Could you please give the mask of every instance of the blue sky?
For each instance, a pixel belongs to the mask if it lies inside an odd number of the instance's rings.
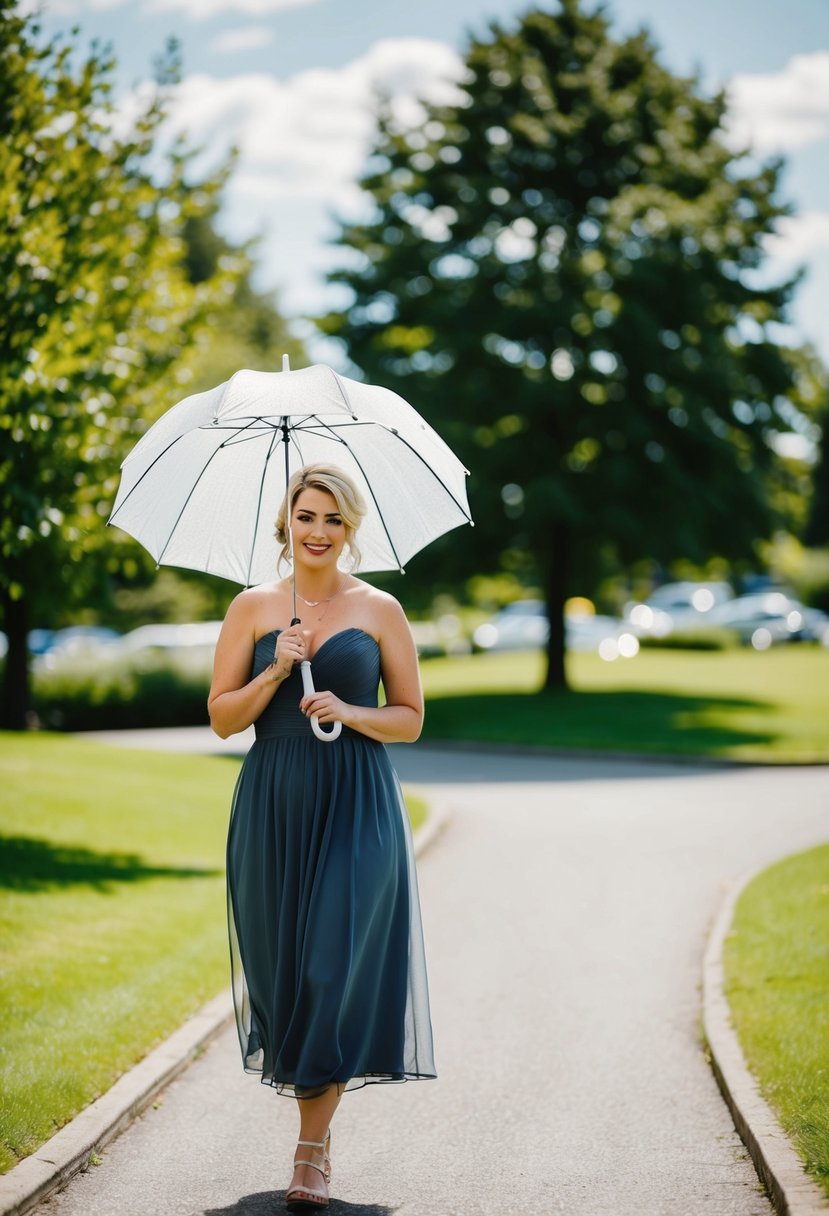
[[[259,286],[278,289],[283,310],[294,317],[322,309],[332,298],[322,279],[335,254],[326,242],[336,230],[331,214],[358,213],[362,202],[354,183],[371,134],[371,87],[382,83],[405,113],[415,95],[446,95],[470,33],[484,34],[490,19],[509,24],[530,5],[509,0],[162,0],[46,0],[40,7],[47,34],[79,25],[83,36],[111,42],[119,63],[119,83],[125,95],[149,74],[153,58],[171,34],[183,43],[184,77],[172,122],[216,157],[232,142],[240,142],[243,156],[227,194],[222,223],[231,237],[261,233]],[[808,269],[793,310],[794,337],[813,340],[829,363],[829,0],[696,0],[693,4],[664,0],[613,0],[606,7],[620,33],[647,25],[673,71],[699,73],[707,89],[726,86],[732,99],[735,139],[750,138],[760,153],[785,155],[784,191],[798,212],[771,246],[770,274],[781,274],[797,263]]]

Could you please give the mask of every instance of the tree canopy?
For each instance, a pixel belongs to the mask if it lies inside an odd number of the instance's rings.
[[[185,262],[184,225],[210,209],[224,178],[224,170],[195,189],[186,180],[189,155],[180,143],[161,154],[157,138],[166,108],[163,84],[127,130],[111,98],[113,64],[108,54],[95,46],[82,56],[70,38],[42,42],[35,20],[21,15],[16,3],[0,0],[0,248],[5,298],[0,324],[0,597],[7,640],[4,724],[23,726],[28,708],[25,637],[42,606],[89,596],[118,565],[117,534],[105,531],[122,457],[150,420],[184,391],[193,366],[183,356],[206,338],[208,326],[233,292],[239,268],[227,264],[198,283],[191,282]]]
[[[478,527],[462,538],[448,538],[442,550],[457,577],[501,565],[530,572],[545,590],[551,622],[548,685],[565,684],[563,606],[566,596],[588,588],[603,552],[622,562],[747,556],[774,525],[775,436],[791,427],[796,366],[776,342],[775,325],[784,321],[796,278],[774,286],[762,274],[765,239],[788,209],[779,196],[780,162],[759,163],[730,149],[724,137],[725,96],[707,96],[697,79],[671,74],[646,31],[616,38],[604,10],[577,0],[562,0],[556,12],[534,10],[509,28],[495,24],[470,46],[456,104],[424,105],[421,125],[403,124],[383,105],[372,155],[362,182],[373,208],[367,221],[342,224],[341,241],[358,255],[332,277],[352,290],[351,304],[321,321],[367,378],[389,384],[423,410],[471,469],[470,498]]]

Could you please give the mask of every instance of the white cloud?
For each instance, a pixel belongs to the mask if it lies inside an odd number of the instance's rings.
[[[805,212],[798,215],[781,219],[778,223],[778,233],[765,239],[765,245],[770,256],[779,261],[791,264],[804,264],[810,262],[819,250],[829,249],[829,213],[817,212]]]
[[[239,160],[227,188],[221,220],[222,230],[234,241],[261,234],[259,284],[264,289],[278,287],[287,313],[319,309],[331,289],[321,286],[326,271],[344,255],[327,244],[337,231],[330,214],[352,217],[365,213],[367,202],[356,183],[372,142],[377,93],[387,97],[399,121],[418,124],[424,114],[417,98],[449,103],[459,98],[457,83],[465,71],[462,59],[447,43],[415,38],[383,40],[372,45],[364,55],[338,69],[316,69],[300,72],[284,81],[266,74],[241,74],[221,79],[206,75],[189,75],[173,92],[167,129],[171,136],[184,133],[190,146],[205,148],[193,170],[204,173],[221,161],[231,145],[240,148]],[[146,84],[124,98],[119,108],[119,126],[130,127],[150,89]]]
[[[210,44],[210,50],[220,53],[234,53],[261,48],[270,44],[273,40],[273,31],[270,27],[261,25],[250,25],[226,30],[217,35]]]
[[[455,83],[463,72],[463,62],[454,50],[442,42],[420,39],[390,39],[375,43],[364,55],[339,69],[310,69],[283,81],[266,74],[243,74],[221,79],[206,75],[190,75],[175,89],[167,127],[171,134],[185,133],[190,143],[206,148],[201,167],[206,169],[218,162],[233,144],[241,150],[233,189],[261,200],[300,195],[324,199],[338,206],[344,193],[356,195],[355,181],[364,162],[374,129],[375,99],[378,91],[388,97],[395,112],[415,122],[420,116],[415,98],[451,101],[458,91]],[[121,107],[125,118],[134,112],[138,94],[132,94]]]
[[[233,15],[264,16],[283,10],[317,3],[319,0],[144,0],[142,11],[146,13],[182,11],[189,20],[201,22],[224,13]],[[48,9],[49,16],[79,16],[85,11],[101,11],[122,7],[129,0],[21,0],[21,5],[28,11],[34,11],[41,8]]]
[[[145,10],[151,12],[183,11],[189,20],[202,21],[214,17],[221,13],[244,14],[259,17],[287,9],[315,3],[318,0],[146,0]],[[115,0],[116,4],[122,0]]]
[[[756,153],[763,155],[793,150],[826,138],[829,134],[829,51],[822,50],[793,56],[782,71],[775,73],[734,76],[727,88],[731,113],[728,125],[730,143],[739,147],[750,145]]]

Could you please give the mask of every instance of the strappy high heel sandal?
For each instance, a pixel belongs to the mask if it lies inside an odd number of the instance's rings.
[[[331,1137],[329,1129],[324,1142],[314,1142],[301,1140],[297,1141],[297,1147],[309,1147],[320,1150],[322,1161],[294,1157],[294,1167],[301,1165],[310,1166],[321,1174],[326,1184],[326,1190],[318,1190],[308,1187],[293,1187],[286,1194],[286,1210],[293,1214],[314,1213],[329,1206],[329,1199],[327,1191],[327,1185],[331,1180],[330,1146]]]

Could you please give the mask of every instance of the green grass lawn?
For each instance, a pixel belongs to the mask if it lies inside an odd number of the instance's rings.
[[[0,734],[0,950],[0,1173],[30,1153],[229,982],[224,877],[224,850],[231,795],[240,762],[218,757],[192,757],[117,749],[69,736]],[[425,817],[425,804],[410,797],[413,823]]]
[[[424,734],[427,738],[489,741],[566,748],[586,748],[649,753],[707,755],[743,761],[786,762],[829,761],[829,650],[818,646],[794,645],[759,653],[751,650],[703,651],[643,650],[635,659],[604,662],[596,654],[572,654],[567,661],[572,692],[537,694],[543,678],[543,659],[540,653],[516,652],[423,661],[421,666],[428,704]]]
[[[726,991],[743,1051],[763,1093],[804,1160],[808,1171],[829,1195],[829,844],[782,860],[759,875],[744,890],[738,902],[731,931],[724,946]]]

